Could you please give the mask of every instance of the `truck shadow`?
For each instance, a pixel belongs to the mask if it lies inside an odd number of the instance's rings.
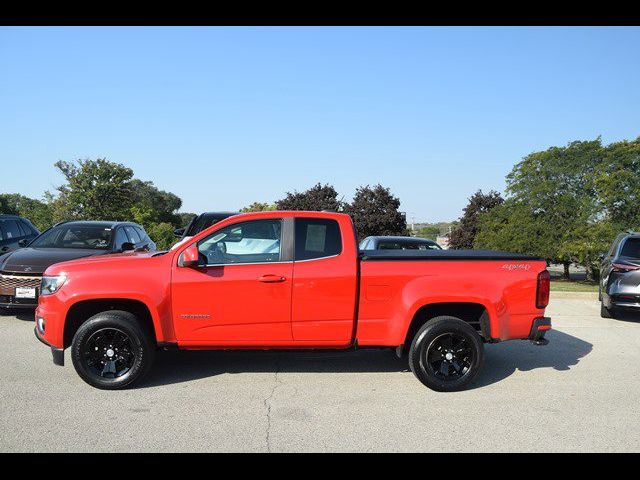
[[[225,374],[253,373],[362,373],[409,372],[406,358],[398,359],[393,351],[388,349],[363,349],[356,351],[178,351],[159,351],[155,364],[150,374],[137,385],[139,389],[179,383]],[[554,329],[547,334],[551,344],[545,347],[534,346],[529,341],[512,341],[486,346],[484,368],[470,386],[471,390],[496,383],[508,377],[518,370],[525,371],[541,368],[552,368],[556,370],[565,371],[578,364],[580,359],[588,354],[592,348],[591,344],[578,338]]]
[[[12,309],[0,310],[0,317],[14,317],[19,320],[26,321],[35,321],[35,308],[23,309],[19,309],[15,308],[17,309]]]
[[[537,346],[527,341],[510,341],[486,346],[484,367],[478,376],[470,386],[470,389],[480,388],[500,381],[508,377],[517,371],[528,371],[540,368],[552,368],[559,371],[567,371],[578,364],[580,360],[592,351],[592,344],[576,337],[557,330],[550,330],[546,337],[550,343],[546,346]]]

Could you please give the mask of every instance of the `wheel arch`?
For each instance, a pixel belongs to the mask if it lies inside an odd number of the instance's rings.
[[[490,317],[489,310],[485,304],[475,301],[444,301],[440,302],[433,302],[421,305],[416,308],[412,316],[408,326],[403,345],[403,351],[407,348],[420,328],[431,319],[441,316],[451,316],[459,318],[472,326],[487,343],[492,341],[490,330]]]
[[[155,341],[157,340],[155,323],[150,309],[145,303],[139,300],[126,298],[101,298],[95,299],[81,300],[73,304],[68,310],[65,318],[63,340],[63,348],[67,348],[71,345],[74,335],[83,323],[93,316],[99,313],[112,310],[119,310],[128,312],[133,314],[144,329],[149,333],[151,338]]]

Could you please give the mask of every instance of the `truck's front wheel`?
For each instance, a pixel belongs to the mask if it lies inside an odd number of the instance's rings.
[[[73,339],[71,350],[71,355],[74,367],[79,376],[90,385],[102,389],[119,389],[127,387],[138,380],[146,374],[152,365],[155,354],[155,349],[149,335],[138,323],[135,316],[128,312],[120,311],[106,311],[92,317],[80,326]]]
[[[431,319],[419,329],[412,342],[409,352],[409,365],[412,371],[421,382],[431,389],[438,391],[456,391],[464,389],[475,377],[480,369],[483,362],[483,343],[477,332],[467,323],[458,318],[449,316],[442,316]]]

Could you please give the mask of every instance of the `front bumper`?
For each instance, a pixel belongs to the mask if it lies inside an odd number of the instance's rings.
[[[52,353],[53,361],[54,365],[64,366],[64,350],[53,346],[48,343],[45,339],[40,336],[36,326],[34,329],[34,333],[37,339],[44,344],[50,347]]]
[[[546,345],[550,342],[545,337],[546,332],[551,329],[551,318],[547,317],[539,317],[534,319],[531,330],[529,336],[529,340],[536,345]]]

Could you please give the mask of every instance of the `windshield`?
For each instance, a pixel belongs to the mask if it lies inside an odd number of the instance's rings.
[[[29,246],[37,248],[65,248],[106,250],[110,246],[112,233],[111,228],[96,226],[61,225],[47,231],[33,241]]]

